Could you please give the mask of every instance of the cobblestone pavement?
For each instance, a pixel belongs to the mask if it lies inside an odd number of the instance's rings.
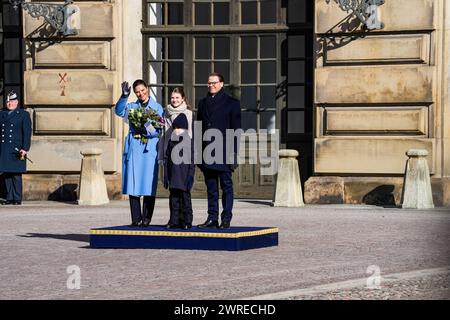
[[[291,297],[288,299],[303,300],[450,300],[450,273],[433,275],[406,280],[400,280],[384,284],[378,288],[369,288],[361,286],[352,289],[342,290],[335,290],[320,294]]]
[[[374,282],[375,278],[359,279],[301,289],[258,296],[249,298],[255,300],[262,300],[267,299],[278,300],[282,299],[291,300],[450,300],[450,268],[440,268],[429,270],[423,270],[391,275],[381,276]]]
[[[104,206],[92,207],[53,202],[25,202],[23,206],[0,207],[0,299],[236,299],[309,288],[356,279],[367,279],[368,266],[379,268],[381,275],[450,267],[450,209],[419,210],[343,205],[307,206],[301,208],[272,208],[267,201],[241,200],[235,202],[233,225],[279,227],[279,246],[238,252],[191,250],[89,249],[89,228],[129,224],[128,201],[117,201]],[[292,295],[283,299],[432,299],[448,299],[449,275],[444,273],[405,279],[399,282],[381,282],[381,289],[366,290],[364,286],[349,288],[335,288],[312,296]],[[152,224],[166,224],[169,215],[167,199],[158,199]],[[202,223],[206,216],[206,200],[193,200],[194,224]],[[80,289],[69,289],[70,265],[80,269]]]

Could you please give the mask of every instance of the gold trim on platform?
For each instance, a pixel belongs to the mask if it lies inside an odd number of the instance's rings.
[[[122,235],[145,236],[161,236],[184,237],[194,237],[217,238],[236,238],[256,236],[273,233],[278,233],[278,228],[271,228],[255,231],[242,232],[234,233],[219,233],[197,232],[185,232],[163,231],[144,231],[116,230],[105,230],[91,229],[90,232],[91,235]]]

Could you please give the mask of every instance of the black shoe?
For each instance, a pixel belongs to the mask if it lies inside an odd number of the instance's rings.
[[[179,225],[174,224],[170,223],[167,223],[164,227],[167,229],[175,229],[179,228]]]
[[[147,227],[149,226],[151,221],[146,219],[147,220],[141,221],[143,222],[139,225],[142,227]]]
[[[202,224],[198,225],[199,228],[218,228],[219,224],[218,226],[218,221],[206,220],[208,221],[206,221]]]
[[[219,227],[221,229],[229,229],[230,227],[230,222],[225,222],[223,220]]]
[[[136,227],[140,226],[140,222],[133,222],[128,226],[132,227]]]
[[[181,229],[187,230],[192,228],[192,224],[183,224],[182,226],[181,224]]]
[[[15,205],[20,205],[23,203],[20,201],[12,201],[12,204]]]
[[[11,200],[5,200],[0,203],[3,205],[10,205],[15,204],[15,201]]]

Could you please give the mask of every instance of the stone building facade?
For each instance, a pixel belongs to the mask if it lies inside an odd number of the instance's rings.
[[[449,46],[450,2],[437,0],[407,0],[385,1],[378,9],[379,16],[384,25],[384,29],[367,31],[361,29],[354,17],[348,17],[348,13],[341,10],[335,1],[318,0],[315,9],[316,56],[314,101],[315,107],[314,170],[315,176],[308,181],[306,199],[310,202],[327,202],[327,198],[334,202],[355,203],[389,202],[389,196],[398,204],[400,200],[406,156],[405,152],[411,148],[426,149],[429,153],[428,162],[432,177],[432,188],[436,204],[450,204],[449,184],[450,168]]]
[[[306,203],[352,203],[399,204],[406,159],[405,152],[411,148],[427,149],[436,205],[450,205],[450,56],[449,52],[450,4],[445,0],[386,0],[377,9],[384,28],[369,30],[350,12],[343,11],[336,0],[229,0],[200,1],[141,0],[73,1],[81,10],[81,27],[77,35],[60,36],[41,19],[32,18],[27,12],[14,13],[8,0],[2,0],[2,95],[9,87],[18,90],[33,119],[32,163],[24,180],[26,199],[76,200],[82,148],[97,147],[103,149],[102,162],[110,198],[120,199],[122,147],[127,128],[114,113],[114,105],[120,94],[120,82],[143,78],[150,83],[153,96],[162,104],[166,104],[169,87],[183,83],[193,107],[205,92],[205,75],[214,70],[225,73],[227,90],[242,100],[244,129],[279,129],[279,148],[297,149],[300,153],[300,169]],[[234,175],[237,197],[272,199],[276,176],[260,176],[258,164],[240,165]],[[205,197],[201,173],[197,172],[194,196]],[[20,44],[13,49],[14,39],[21,39]],[[21,74],[14,81],[13,72]],[[168,194],[159,188],[161,197]]]

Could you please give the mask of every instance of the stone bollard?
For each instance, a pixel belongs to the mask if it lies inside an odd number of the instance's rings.
[[[101,164],[101,158],[102,150],[97,148],[84,149],[80,152],[83,156],[81,170],[79,188],[79,196],[78,205],[100,205],[109,203],[109,197],[108,199],[106,184]]]
[[[402,208],[423,209],[434,208],[428,164],[426,158],[428,154],[427,150],[417,149],[411,149],[406,152],[406,154],[409,158],[407,161],[403,186],[402,201]]]
[[[297,158],[299,155],[298,151],[289,149],[279,150],[279,157],[280,159],[277,177],[275,194],[273,206],[278,207],[299,207],[304,206],[301,184]]]

